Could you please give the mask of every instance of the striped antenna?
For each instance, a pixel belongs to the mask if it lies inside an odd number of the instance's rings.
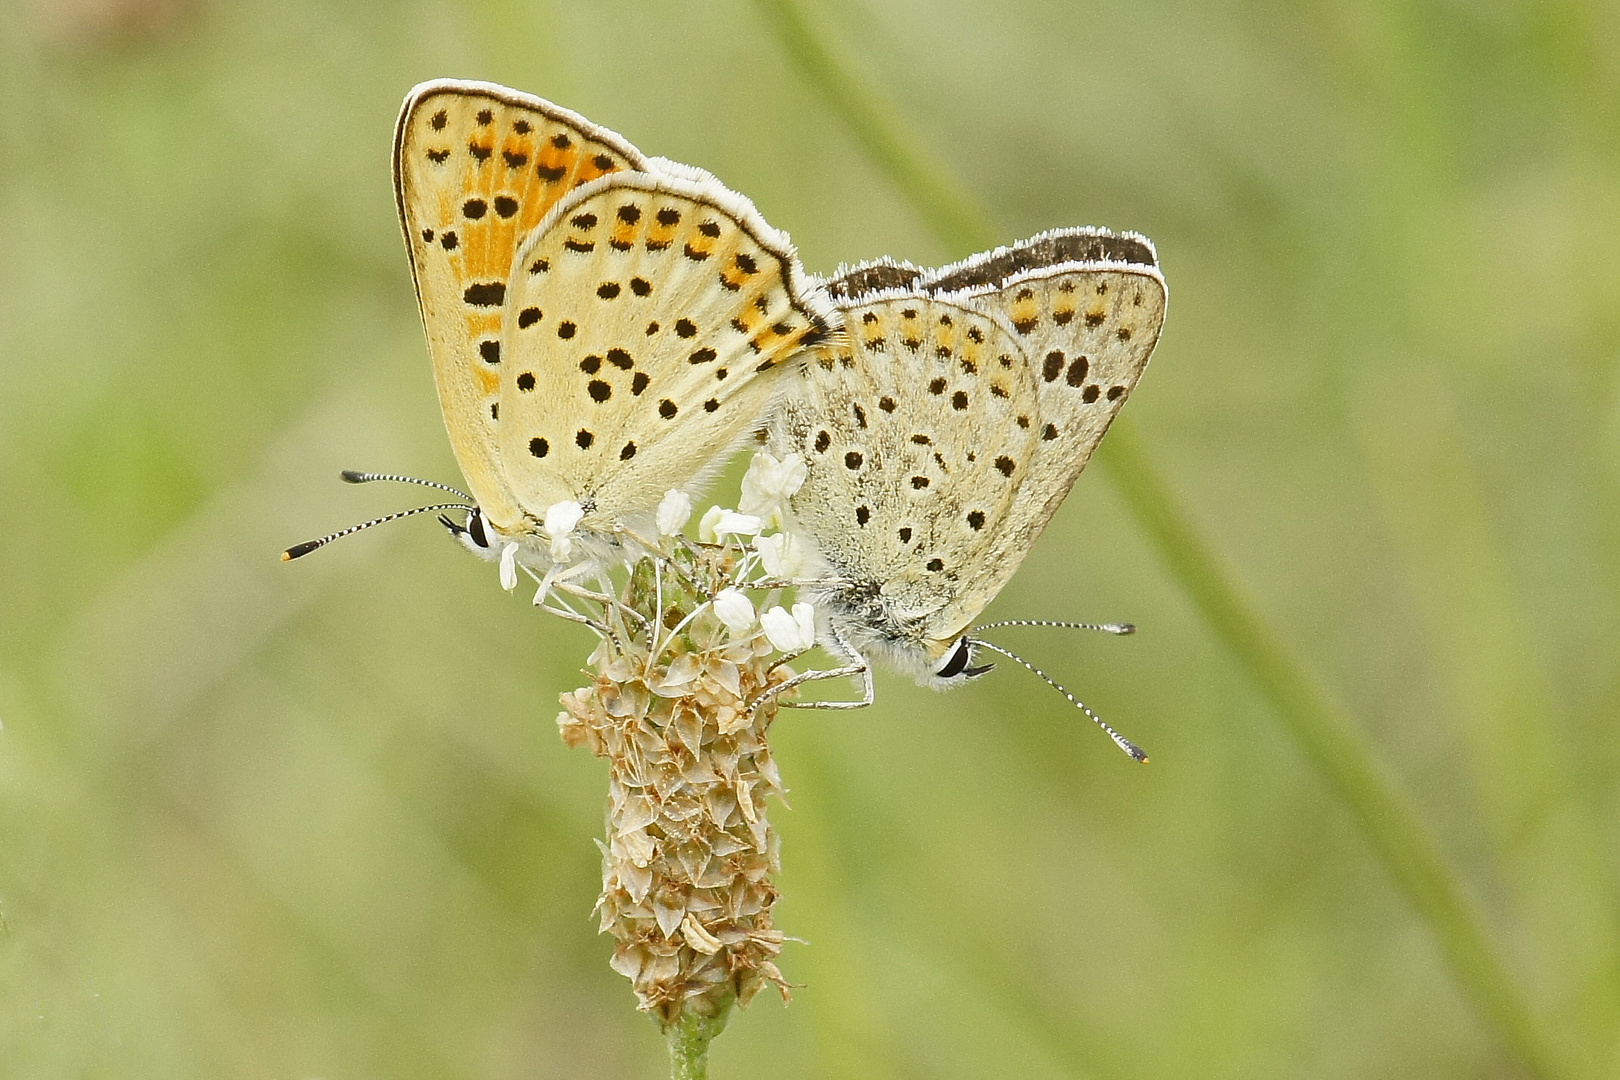
[[[1043,671],[1013,652],[978,638],[972,638],[973,645],[983,647],[1007,657],[1018,663],[1058,691],[1092,720],[1128,755],[1137,762],[1145,764],[1150,760],[1145,751],[1121,735],[1091,709]]]
[[[1099,631],[1122,636],[1134,634],[1137,626],[1129,623],[1108,623],[1098,624],[1074,622],[1041,620],[1009,620],[984,624],[974,627],[974,631],[1006,627],[1025,627],[1029,626],[1063,628]]]
[[[466,503],[441,503],[397,512],[350,527],[318,539],[305,542],[294,546],[284,551],[281,556],[282,561],[290,561],[301,557],[335,540],[380,524],[426,512],[453,509],[471,511],[476,508]]]
[[[442,490],[455,495],[464,500],[471,502],[473,497],[450,486],[434,481],[394,474],[381,474],[352,470],[342,470],[339,477],[345,482],[352,484],[360,484],[379,481],[388,481],[414,484]]]

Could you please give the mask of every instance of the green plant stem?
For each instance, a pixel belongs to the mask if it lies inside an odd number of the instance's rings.
[[[1428,922],[1458,983],[1507,1044],[1538,1077],[1566,1076],[1500,960],[1496,956],[1479,917],[1409,801],[1401,793],[1349,715],[1285,647],[1235,585],[1148,460],[1130,425],[1115,421],[1103,460],[1138,520],[1156,543],[1164,560],[1222,642],[1238,657],[1313,765],[1354,816],[1362,832],[1422,918]]]
[[[868,154],[891,178],[940,239],[961,252],[992,246],[994,233],[988,215],[948,177],[888,114],[876,93],[862,81],[858,73],[832,53],[795,3],[785,0],[760,0],[760,7],[777,29],[789,58],[796,61],[862,143]]]
[[[729,1011],[729,1007],[716,1016],[701,1016],[691,1012],[683,1012],[679,1020],[663,1029],[669,1048],[672,1080],[708,1080],[707,1055],[710,1042],[724,1029]]]
[[[1128,422],[1120,420],[1099,456],[1173,575],[1214,632],[1258,686],[1326,783],[1345,803],[1365,837],[1421,917],[1428,923],[1460,988],[1500,1038],[1534,1075],[1549,1080],[1570,1074],[1553,1049],[1495,951],[1458,878],[1349,715],[1286,648],[1231,579],[1186,512],[1144,454]],[[827,48],[793,0],[758,0],[778,31],[786,53],[822,93],[869,153],[943,240],[961,253],[993,244],[986,214],[942,178],[946,174],[922,152],[874,91]]]

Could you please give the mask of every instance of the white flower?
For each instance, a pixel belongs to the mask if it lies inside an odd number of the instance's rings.
[[[691,517],[692,507],[690,498],[682,491],[672,489],[667,491],[656,512],[656,522],[658,531],[661,536],[670,536],[679,532]]]
[[[705,512],[699,522],[697,535],[700,542],[708,544],[716,543],[717,539],[714,528],[726,511],[722,507],[715,505]]]
[[[510,542],[503,547],[499,559],[499,573],[500,583],[503,589],[510,591],[514,589],[518,581],[516,559],[518,548],[518,543]]]
[[[755,622],[756,616],[754,607],[750,599],[741,591],[731,586],[720,591],[713,600],[713,608],[717,616],[735,635],[740,635],[751,629]]]
[[[760,532],[762,524],[759,518],[717,506],[713,506],[701,519],[698,532],[699,540],[704,543],[722,543],[726,535],[754,535]]]
[[[571,536],[584,514],[583,506],[575,501],[562,501],[549,506],[545,514],[542,530],[550,540],[551,555],[554,561],[561,562],[568,560],[572,550]]]
[[[808,603],[795,603],[791,613],[780,606],[776,606],[760,615],[759,619],[767,638],[776,649],[787,654],[801,653],[814,646],[816,640],[814,607]]]
[[[790,454],[780,461],[767,451],[759,451],[754,456],[742,482],[742,493],[738,508],[742,513],[758,516],[770,523],[780,524],[782,509],[787,499],[799,490],[807,476],[807,466],[802,456],[796,453]]]
[[[796,535],[784,533],[757,536],[753,545],[767,574],[778,579],[792,579],[802,571],[805,561],[805,547]]]

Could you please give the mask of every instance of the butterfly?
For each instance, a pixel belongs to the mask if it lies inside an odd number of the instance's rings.
[[[1140,378],[1160,333],[1168,295],[1153,247],[1143,236],[1064,228],[933,270],[885,259],[844,270],[826,285],[849,329],[848,338],[819,346],[798,389],[775,414],[769,437],[775,454],[802,453],[808,465],[807,479],[789,501],[792,524],[827,564],[821,584],[812,587],[830,629],[828,647],[854,661],[872,696],[866,658],[875,656],[926,685],[948,687],[983,674],[990,666],[974,666],[970,630],[978,616],[1010,579],[1058,508]]]
[[[622,523],[650,513],[669,489],[689,489],[751,429],[781,390],[783,376],[802,368],[802,350],[834,338],[841,322],[820,286],[806,279],[787,237],[767,224],[749,201],[700,169],[644,155],[619,136],[542,99],[488,83],[440,80],[414,87],[403,104],[394,141],[394,188],[442,411],[454,452],[476,504],[463,527],[446,522],[470,549],[489,555],[515,544],[541,566],[558,556],[558,528],[609,543]]]

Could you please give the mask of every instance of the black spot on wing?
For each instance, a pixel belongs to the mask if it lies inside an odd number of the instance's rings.
[[[505,281],[475,283],[468,286],[464,292],[464,302],[471,306],[490,307],[498,307],[504,303],[506,288]]]

